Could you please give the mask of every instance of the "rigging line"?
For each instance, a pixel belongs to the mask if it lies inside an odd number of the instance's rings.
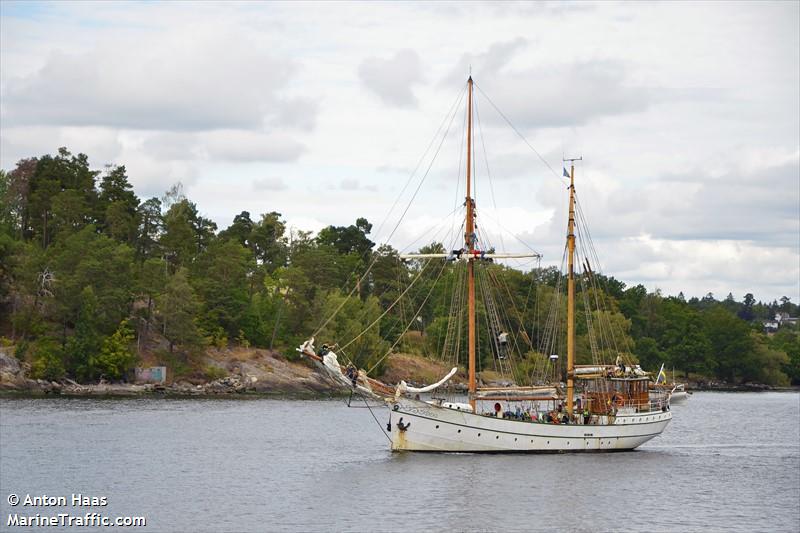
[[[465,106],[463,114],[463,119],[461,132],[462,132],[461,138],[459,144],[459,156],[456,177],[456,182],[454,203],[454,207],[459,204],[459,193],[462,177],[461,173],[465,146],[466,144],[465,140],[467,131],[467,109]]]
[[[385,311],[362,331],[357,336],[340,348],[343,349],[354,343],[379,322],[382,318],[388,314],[391,310],[409,291],[420,278],[433,259],[429,258],[425,262],[423,266],[409,285],[398,297],[393,303],[389,305]],[[431,288],[431,292],[447,263],[443,260],[443,266],[439,273]],[[410,328],[412,320],[392,347],[396,346],[406,331]],[[420,314],[421,308],[413,315],[415,317]],[[424,305],[431,293],[430,291],[425,299]],[[370,371],[375,368],[374,364]]]
[[[492,326],[490,323],[490,315],[491,313],[489,299],[486,293],[486,285],[482,268],[477,269],[476,279],[479,290],[484,303],[485,312],[483,313],[486,324],[487,332],[487,336],[489,341],[490,347],[491,358],[494,369],[501,377],[506,377],[502,364],[499,359],[499,348],[496,337],[497,333],[493,332]],[[500,367],[498,371],[498,362]],[[498,353],[498,357],[494,356]],[[478,329],[476,324],[476,330]]]
[[[433,259],[428,259],[422,269],[421,268],[412,282],[398,297],[393,303],[388,306],[386,310],[360,333],[355,337],[339,349],[345,349],[359,339],[376,324],[392,309],[420,278],[422,273],[427,267],[432,260]]]
[[[496,106],[489,96],[485,93],[476,82],[475,85],[479,91],[508,124],[512,129],[523,141],[537,156],[545,165],[557,179],[561,180],[564,183],[568,183],[565,179],[552,168],[552,167],[544,158],[527,140],[500,109]]]
[[[478,125],[478,130],[480,135],[484,156],[484,161],[486,167],[493,207],[497,212],[497,207],[493,184],[492,176],[489,165],[488,156],[485,143],[485,137],[478,108],[477,101],[474,106]],[[501,245],[501,250],[505,251],[506,250],[502,234],[499,234]]]
[[[440,228],[444,223],[448,222],[448,220],[451,216],[460,211],[462,206],[456,206],[456,208],[429,227],[418,237],[413,241],[398,251],[402,253],[408,250],[415,244],[420,241],[424,238],[428,237],[429,238],[434,230],[437,230],[434,236],[439,234],[442,228]]]
[[[450,120],[432,159],[413,194],[393,229],[386,239],[387,243],[397,230],[402,222],[426,179],[437,157],[446,138],[456,114],[453,112],[451,117],[449,112],[445,119],[450,115]],[[341,310],[357,289],[360,283],[364,281],[377,260],[377,256],[375,256],[369,266],[360,279],[334,312],[315,332],[312,336],[317,336],[324,328]],[[461,95],[451,109],[455,109],[456,105],[460,101],[464,91],[462,91]]]
[[[496,219],[490,215],[486,211],[482,211],[481,214],[482,218],[484,216],[489,219],[496,224],[503,230],[507,232],[524,246],[536,254],[540,253],[537,251],[524,241],[516,235]],[[502,235],[501,237],[501,244],[502,242]]]
[[[524,332],[524,326],[523,317],[517,308],[515,299],[511,292],[507,282],[504,277],[498,276],[490,271],[490,275],[494,278],[496,286],[501,289],[505,289],[505,292],[508,297],[511,310],[516,316],[516,320],[520,327]],[[532,350],[533,348],[532,341],[529,337],[526,342]],[[510,325],[512,316],[508,313],[505,314]],[[516,332],[515,334],[515,343],[516,341]]]
[[[423,154],[418,161],[415,167],[395,201],[381,224],[375,234],[376,239],[377,239],[383,226],[389,218],[413,179],[426,157],[447,120],[457,107],[462,99],[467,88],[466,83],[459,92],[456,99],[451,106],[431,139]]]
[[[518,381],[521,376],[515,354],[519,354],[521,360],[523,360],[520,337],[519,332],[522,326],[522,320],[517,312],[516,323],[507,308],[511,307],[516,311],[515,303],[503,277],[496,272],[494,268],[486,267],[485,272],[493,286],[498,292],[498,297],[493,298],[494,302],[495,310],[500,326],[506,325],[505,331],[511,332],[513,350],[509,350],[507,355],[509,371],[513,378]],[[503,301],[502,289],[504,285],[509,299],[508,304]]]
[[[362,393],[356,389],[354,389],[359,395],[361,397],[373,418],[376,422],[380,428],[382,433],[386,436],[391,443],[391,438],[386,432],[383,428],[383,426],[378,420],[373,411],[371,407]]]
[[[466,84],[458,94],[456,99],[446,113],[423,153],[394,202],[388,213],[380,224],[374,235],[376,242],[380,240],[379,237],[381,231],[388,220],[425,159],[451,113],[455,110],[463,97],[466,90]],[[357,278],[358,265],[348,276],[347,279],[341,289],[343,291],[355,274]],[[361,282],[363,282],[373,265],[375,260],[374,259],[361,278],[355,284],[356,289]],[[353,294],[348,294],[348,298]]]
[[[446,130],[423,176],[414,192],[396,225],[386,240],[390,240],[398,228],[400,224],[406,215],[416,197],[430,172],[431,169],[437,157],[446,138],[455,117],[455,112],[451,117]]]
[[[397,345],[410,327],[414,320],[412,319],[397,339],[391,346],[387,352],[366,371],[366,375],[369,375],[392,351]],[[448,262],[443,261],[442,266],[428,293],[422,303],[414,314],[414,317],[418,316],[430,297]],[[374,323],[367,328],[368,329],[374,325]],[[363,331],[359,336],[363,335]]]
[[[620,332],[623,337],[621,343],[618,344],[616,334],[612,324],[610,316],[612,309],[610,303],[607,304],[605,296],[610,293],[608,283],[606,279],[602,279],[598,282],[597,277],[590,272],[590,281],[595,289],[595,300],[598,310],[603,312],[600,319],[602,324],[602,317],[605,317],[608,327],[614,351],[623,356],[626,363],[632,363],[632,359],[627,354],[623,354],[618,347],[622,344],[627,351],[632,351],[630,344],[624,334],[624,331]],[[586,240],[588,246],[587,260],[590,254],[595,263],[598,273],[601,269],[599,259],[592,239],[589,233],[589,229],[582,208],[578,205],[578,215],[579,229],[587,234]]]

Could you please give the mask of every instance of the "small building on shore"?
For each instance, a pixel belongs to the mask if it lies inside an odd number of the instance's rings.
[[[151,383],[162,384],[166,382],[167,374],[167,366],[159,366],[155,367],[135,367],[135,383]]]

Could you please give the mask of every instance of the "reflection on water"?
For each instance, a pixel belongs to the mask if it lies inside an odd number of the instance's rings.
[[[796,393],[696,393],[685,403],[673,407],[674,419],[663,434],[633,453],[565,455],[391,454],[385,437],[366,409],[348,409],[339,401],[222,400],[183,400],[5,399],[0,401],[0,514],[4,527],[11,508],[6,501],[7,494],[89,495],[108,496],[107,515],[145,515],[148,519],[147,531],[243,531],[312,530],[399,531],[438,530],[497,531],[569,531],[656,530],[797,531],[800,526],[800,396]],[[388,413],[377,410],[378,419],[384,424]]]

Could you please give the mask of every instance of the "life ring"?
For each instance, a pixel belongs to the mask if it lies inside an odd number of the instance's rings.
[[[616,407],[622,407],[625,405],[625,401],[623,397],[620,395],[615,394],[612,399],[613,402]]]

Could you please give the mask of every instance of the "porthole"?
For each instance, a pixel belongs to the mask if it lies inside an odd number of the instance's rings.
[[[519,439],[515,438],[515,440],[514,438],[515,442]]]
[[[547,442],[548,446],[550,443],[549,439]]]
[[[460,433],[461,433],[461,429],[458,429],[457,432]]]
[[[496,439],[499,439],[499,435],[498,436],[497,434]]]
[[[477,436],[480,437],[481,435],[481,433],[478,433]]]
[[[436,425],[435,428],[438,429],[439,429],[439,425]]]

